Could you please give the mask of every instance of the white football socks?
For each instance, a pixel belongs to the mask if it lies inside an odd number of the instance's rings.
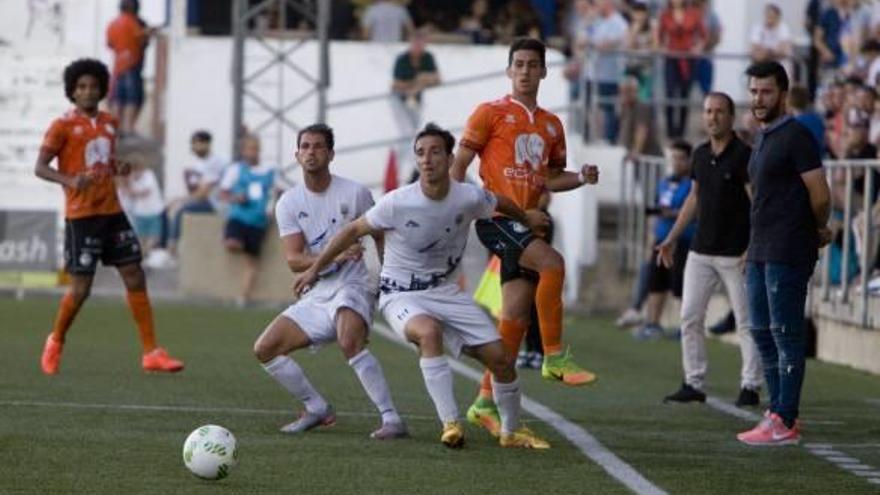
[[[306,377],[301,368],[294,360],[285,355],[281,355],[262,365],[267,372],[291,394],[303,402],[307,411],[318,414],[324,412],[329,405],[325,400],[315,389]]]
[[[501,419],[501,427],[502,433],[507,434],[513,433],[519,428],[521,404],[521,393],[518,378],[511,382],[507,383],[498,383],[493,375],[492,380],[493,395],[498,408],[499,415]]]
[[[348,361],[358,377],[364,389],[381,414],[383,424],[392,423],[403,423],[393,403],[390,391],[379,362],[366,348],[365,349]]]
[[[453,379],[451,369],[445,356],[439,356],[428,358],[421,358],[419,362],[428,392],[431,397],[441,421],[445,423],[458,420],[458,407],[454,397],[453,386]]]

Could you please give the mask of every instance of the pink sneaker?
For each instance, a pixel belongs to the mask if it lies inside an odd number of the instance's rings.
[[[786,427],[780,417],[774,413],[766,411],[762,419],[755,428],[737,435],[738,440],[748,445],[755,446],[774,446],[795,445],[799,443],[800,439],[800,434],[797,421],[792,428]]]

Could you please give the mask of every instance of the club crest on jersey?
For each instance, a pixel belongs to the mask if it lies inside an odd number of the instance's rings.
[[[516,121],[515,116],[511,114],[507,114],[505,117],[505,122],[509,124],[514,124]]]
[[[526,134],[521,134],[516,137],[515,144],[515,160],[517,165],[530,165],[533,170],[537,170],[542,165],[543,161],[545,145],[544,139],[538,133],[530,133]]]
[[[93,259],[91,255],[88,253],[82,253],[79,258],[79,264],[82,266],[88,266],[92,263]]]
[[[300,211],[297,216],[298,219],[304,219],[309,217],[308,213],[304,211]]]
[[[347,216],[349,212],[349,207],[348,205],[343,203],[343,204],[340,205],[340,212],[342,216]]]
[[[82,126],[75,126],[72,131],[74,135],[80,135],[84,132]]]
[[[405,223],[405,227],[411,228],[415,228],[420,227],[420,224],[416,222],[413,220],[409,220]]]
[[[460,225],[463,221],[463,214],[458,214],[455,218],[454,220],[456,225]]]

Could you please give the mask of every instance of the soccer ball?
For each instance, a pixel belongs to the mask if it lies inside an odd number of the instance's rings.
[[[219,480],[227,477],[231,468],[237,464],[236,440],[233,434],[225,428],[215,425],[206,425],[198,428],[189,435],[185,441],[183,449],[183,459],[186,466],[195,476],[208,480]]]

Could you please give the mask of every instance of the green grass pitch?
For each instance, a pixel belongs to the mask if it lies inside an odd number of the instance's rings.
[[[21,301],[0,298],[0,494],[16,493],[301,493],[305,494],[392,493],[412,494],[627,493],[627,489],[546,425],[526,415],[531,427],[552,442],[553,449],[543,452],[501,450],[485,432],[468,426],[466,449],[452,452],[440,446],[438,425],[413,353],[376,335],[370,346],[383,365],[397,405],[407,419],[413,438],[381,444],[368,438],[379,417],[336,347],[294,354],[315,384],[341,413],[337,426],[297,437],[280,434],[277,428],[292,419],[299,408],[262,370],[251,353],[253,340],[276,312],[162,304],[155,307],[159,339],[175,355],[186,360],[187,369],[177,376],[145,375],[139,368],[139,341],[125,305],[115,300],[89,300],[68,336],[60,376],[46,377],[39,371],[39,354],[55,312],[56,300],[38,298]],[[599,374],[597,385],[575,389],[543,381],[535,371],[522,371],[524,393],[581,426],[657,486],[671,493],[857,493],[878,493],[880,488],[799,447],[762,450],[737,444],[734,435],[751,424],[704,406],[663,406],[660,399],[678,387],[681,374],[678,342],[638,343],[603,319],[567,319],[566,337],[579,362]],[[810,361],[808,367],[803,407],[805,442],[825,443],[880,469],[880,378],[841,367]],[[205,423],[224,425],[238,438],[240,462],[227,479],[213,484],[193,477],[181,463],[182,443],[191,430]],[[737,395],[738,349],[714,342],[710,343],[710,394],[729,401]],[[463,413],[477,385],[457,376],[456,390]]]

